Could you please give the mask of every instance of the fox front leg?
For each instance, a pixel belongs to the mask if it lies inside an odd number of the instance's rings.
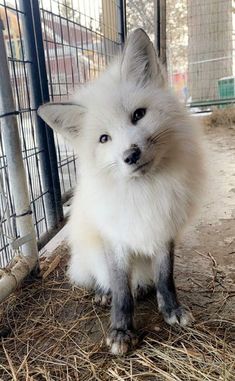
[[[108,259],[111,283],[112,297],[111,320],[111,325],[107,340],[107,344],[110,348],[111,354],[123,355],[134,348],[138,341],[134,329],[133,317],[134,311],[134,303],[131,291],[128,273],[128,269],[123,267],[120,263],[110,256]]]
[[[155,272],[155,279],[157,294],[158,309],[163,315],[164,319],[167,323],[171,325],[178,324],[183,327],[191,324],[194,320],[191,312],[181,305],[178,300],[175,286],[173,274],[174,266],[174,242],[172,241],[165,245],[165,246],[162,250],[153,260],[153,264]]]

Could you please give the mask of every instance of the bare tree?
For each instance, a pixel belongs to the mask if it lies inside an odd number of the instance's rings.
[[[154,33],[154,0],[151,1],[147,0],[127,0],[127,7],[126,11],[127,17],[127,27],[129,31],[135,29],[139,27],[142,27],[153,39]]]
[[[188,35],[187,12],[187,0],[181,0],[177,1],[171,0],[167,0],[167,43],[168,61],[168,65],[171,65],[172,72],[184,72],[187,70],[188,62]]]
[[[167,20],[166,28],[167,30],[167,41],[168,63],[169,61],[173,72],[185,71],[187,68],[187,31],[188,33],[187,24],[187,0],[167,0],[166,4]],[[154,37],[154,19],[154,0],[151,1],[147,0],[127,0],[127,24],[128,30],[131,30],[141,26],[149,35],[153,39]]]
[[[79,22],[80,20],[80,12],[78,12],[78,10],[74,8],[73,4],[73,0],[62,0],[60,3],[60,14],[64,17],[69,20],[74,20],[72,21]]]

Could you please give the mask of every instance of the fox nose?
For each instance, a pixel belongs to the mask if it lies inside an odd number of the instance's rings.
[[[138,160],[139,160],[141,155],[141,151],[139,147],[136,146],[136,147],[131,148],[125,151],[123,157],[124,162],[129,165],[136,164]]]

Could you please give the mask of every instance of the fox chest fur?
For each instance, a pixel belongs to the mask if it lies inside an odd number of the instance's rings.
[[[183,190],[183,183],[161,173],[157,173],[153,176],[139,179],[129,182],[109,182],[102,177],[93,179],[88,177],[82,180],[74,201],[72,213],[78,217],[88,219],[92,225],[99,233],[104,241],[109,242],[116,247],[125,248],[129,252],[141,253],[145,255],[154,255],[162,245],[173,237],[175,237],[184,224],[187,217],[187,203],[190,197],[190,194],[187,201],[187,190]]]

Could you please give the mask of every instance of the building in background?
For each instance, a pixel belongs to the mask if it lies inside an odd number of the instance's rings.
[[[99,71],[103,69],[115,53],[115,44],[118,39],[117,28],[117,13],[116,6],[111,6],[104,0],[100,12],[100,19],[97,26],[90,23],[89,27],[80,24],[78,18],[80,14],[78,11],[69,15],[69,21],[65,18],[68,11],[62,3],[62,5],[58,15],[45,11],[41,13],[42,21],[42,28],[48,77],[50,88],[50,92],[56,102],[67,97],[67,94],[73,90],[75,86],[97,76]],[[9,24],[10,36],[6,27],[4,33],[7,52],[10,62],[10,74],[12,79],[14,92],[17,83],[19,95],[20,100],[26,92],[24,86],[23,55],[22,44],[25,41],[21,41],[22,31],[20,18],[14,10],[10,8],[7,11],[7,18],[4,8],[0,6],[0,16],[3,21],[4,25]]]

